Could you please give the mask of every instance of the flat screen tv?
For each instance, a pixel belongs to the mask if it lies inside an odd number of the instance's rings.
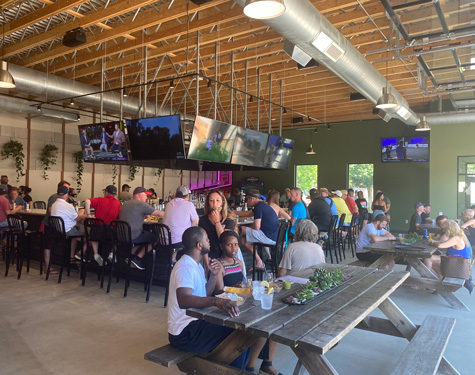
[[[173,115],[171,116],[165,116],[150,118],[127,120],[127,126],[129,135],[132,157],[134,161],[147,160],[176,159],[184,159],[184,146],[179,115]]]
[[[188,159],[200,160],[213,162],[226,163],[230,162],[233,149],[235,136],[237,127],[233,125],[199,116],[197,116],[194,125],[188,155]]]
[[[264,163],[268,138],[268,134],[241,127],[238,127],[236,134],[235,143],[231,160],[231,164],[235,164],[258,167],[264,167]]]
[[[289,168],[293,147],[293,140],[285,138],[270,134],[265,155],[264,165],[266,168],[281,169],[287,170]]]
[[[123,164],[127,163],[131,160],[128,139],[128,134],[126,125],[124,121],[115,121],[103,123],[78,126],[80,142],[83,155],[84,162],[109,163],[118,163]]]
[[[429,161],[429,137],[417,136],[419,137],[406,137],[382,138],[381,147],[381,158],[382,162],[397,162],[395,163],[404,162],[425,162]]]

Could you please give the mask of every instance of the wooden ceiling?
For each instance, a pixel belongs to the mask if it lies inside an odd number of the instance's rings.
[[[190,86],[187,96],[185,88],[192,78],[186,78],[174,89],[170,89],[170,79],[179,75],[196,72],[197,38],[199,32],[200,71],[205,77],[215,78],[215,63],[218,68],[218,81],[230,84],[233,69],[233,86],[243,91],[247,65],[248,93],[269,100],[269,83],[272,82],[271,102],[279,103],[281,80],[284,107],[283,128],[305,127],[330,123],[378,118],[372,114],[374,104],[367,100],[350,101],[350,94],[357,91],[322,67],[299,70],[296,63],[283,51],[284,39],[264,23],[244,16],[241,6],[229,0],[214,0],[199,6],[185,0],[140,1],[136,0],[30,0],[24,1],[0,0],[0,21],[3,25],[2,54],[9,62],[100,87],[101,83],[101,61],[104,61],[105,90],[121,90],[121,71],[129,95],[139,96],[139,83],[156,81],[148,92],[149,101],[171,106],[175,111],[194,113],[195,83]],[[460,32],[445,33],[431,1],[390,1],[385,4],[395,8],[395,17],[414,39],[406,42],[388,20],[383,2],[374,0],[311,0],[315,7],[379,70],[404,97],[415,111],[423,110],[425,104],[441,95],[444,99],[457,94],[455,86],[472,98],[475,79],[457,80],[447,66],[460,73],[450,48],[459,48],[459,61],[469,61],[474,52],[475,38],[470,30],[475,8],[474,1],[441,1],[446,19],[450,27],[460,28]],[[236,92],[233,123],[243,125],[244,118],[242,108],[248,101],[249,126],[257,127],[257,99],[250,103],[248,95]],[[199,114],[213,117],[213,85],[204,79],[200,83]],[[61,41],[64,33],[81,26],[87,34],[87,42],[76,49],[63,46]],[[436,80],[428,78],[427,89],[421,89],[418,69],[421,52],[430,68],[440,68]],[[229,88],[223,87],[219,92],[217,119],[229,121],[231,98]],[[269,118],[268,104],[261,101],[259,115],[260,128],[267,129]],[[273,129],[278,128],[280,108],[272,106],[271,116]],[[292,124],[291,118],[302,115],[306,118],[302,124]],[[258,67],[260,71],[260,94],[257,93]],[[470,74],[470,66],[465,65],[465,70]],[[148,72],[144,78],[144,65]]]

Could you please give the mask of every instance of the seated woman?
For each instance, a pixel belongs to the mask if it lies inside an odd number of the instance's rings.
[[[279,268],[278,277],[282,277],[288,274],[294,273],[298,271],[312,267],[318,264],[325,263],[325,256],[321,246],[316,243],[318,236],[318,228],[311,220],[305,219],[300,219],[297,224],[293,243],[288,246],[280,263]]]
[[[452,257],[459,257],[467,259],[472,259],[472,248],[468,240],[463,231],[455,221],[449,219],[444,222],[441,225],[443,231],[448,237],[447,241],[441,242],[430,239],[429,243],[438,248],[443,249],[447,249],[446,255]],[[466,280],[466,286],[471,292],[471,278],[468,280]],[[439,267],[438,274],[441,279],[442,277],[440,270],[440,256],[439,259]]]
[[[384,214],[387,210],[387,206],[385,201],[384,200],[384,195],[382,192],[378,192],[375,196],[371,206],[373,213],[373,218],[380,214]]]
[[[279,204],[280,202],[280,194],[279,192],[275,190],[271,190],[269,194],[268,195],[268,201],[267,203],[273,208],[276,213],[278,217],[281,217],[287,220],[291,219],[290,215],[282,208],[281,208]]]
[[[475,214],[474,210],[470,209],[467,209],[463,211],[462,215],[463,223],[461,226],[461,228],[467,231],[468,231],[468,233],[467,237],[472,247],[475,245],[475,223],[474,214]]]

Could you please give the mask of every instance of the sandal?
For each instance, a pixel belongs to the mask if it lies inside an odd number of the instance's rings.
[[[264,375],[274,375],[273,373],[265,370],[265,368],[268,368],[273,367],[272,362],[273,361],[269,361],[263,360],[259,370],[259,374]],[[283,374],[279,372],[275,375],[283,375]]]
[[[255,372],[255,368],[253,367],[246,367],[245,370],[246,372],[250,372],[248,373],[259,375],[257,374],[259,373]]]
[[[49,274],[52,275],[58,275],[59,273],[59,272],[53,269],[50,269]]]

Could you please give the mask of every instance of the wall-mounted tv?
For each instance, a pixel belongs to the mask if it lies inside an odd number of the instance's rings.
[[[268,134],[241,127],[238,127],[236,134],[234,148],[231,160],[231,164],[235,164],[258,167],[264,167],[264,163],[268,138]]]
[[[150,118],[127,120],[127,125],[129,136],[132,157],[134,161],[147,160],[176,159],[184,159],[184,146],[179,115],[173,115],[171,116],[165,116]]]
[[[382,162],[425,162],[429,161],[429,138],[427,137],[417,136],[419,137],[406,137],[382,138],[381,145],[381,158]]]
[[[84,162],[109,163],[128,163],[131,159],[130,154],[130,150],[128,142],[128,134],[126,124],[122,121],[115,121],[103,123],[78,126],[80,142],[83,154]]]
[[[188,159],[191,159],[207,161],[223,163],[228,163],[230,162],[233,149],[235,136],[237,127],[226,123],[199,116],[197,116],[194,124],[192,136],[188,153]]]
[[[293,147],[293,140],[285,138],[270,134],[265,155],[264,166],[268,168],[279,169],[283,169],[287,170],[289,168]]]

